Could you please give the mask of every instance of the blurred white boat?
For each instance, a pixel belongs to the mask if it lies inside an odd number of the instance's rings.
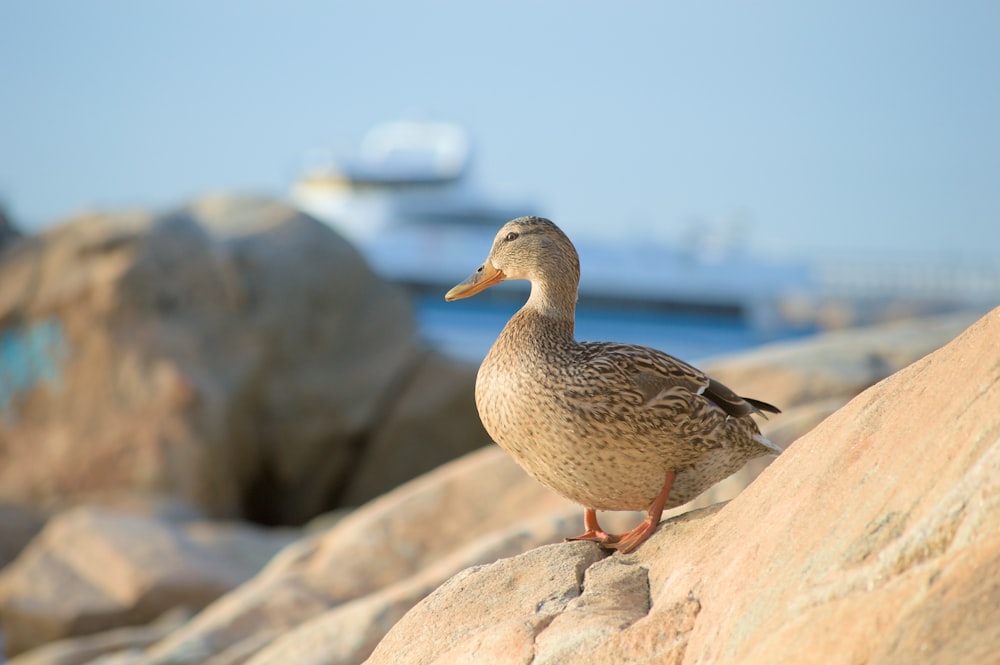
[[[507,220],[526,214],[545,214],[530,202],[498,202],[485,195],[470,178],[472,147],[466,131],[454,124],[399,122],[375,126],[364,138],[356,153],[346,158],[313,160],[293,187],[291,198],[297,207],[326,223],[353,242],[382,276],[421,291],[443,291],[467,275],[486,254],[496,231]],[[765,263],[733,250],[707,252],[625,240],[614,245],[574,237],[582,262],[581,303],[652,309],[695,310],[744,317],[765,334],[778,324],[775,309],[780,298],[804,287],[807,277],[806,267]],[[521,297],[517,286],[490,290],[491,298]]]
[[[458,125],[440,123],[395,122],[376,126],[363,139],[356,154],[339,161],[321,154],[293,186],[292,199],[299,208],[328,223],[367,252],[397,231],[425,228],[437,233],[472,227],[493,232],[508,219],[531,213],[536,207],[531,203],[503,204],[491,200],[476,188],[469,175],[472,151],[468,134]]]
[[[900,263],[881,256],[858,260],[772,261],[747,253],[739,237],[719,237],[708,232],[694,235],[684,246],[652,242],[626,234],[617,241],[582,238],[564,223],[581,255],[580,306],[616,307],[629,311],[647,310],[704,312],[740,318],[763,339],[784,335],[790,328],[853,324],[881,320],[891,303],[897,312],[935,311],[993,303],[1000,292],[1000,272],[995,265],[975,267],[963,262],[950,262],[936,270],[925,260]],[[441,294],[468,274],[486,256],[496,230],[510,218],[545,212],[530,201],[498,201],[486,195],[471,178],[473,147],[466,131],[455,124],[397,122],[375,126],[364,138],[355,153],[337,160],[326,154],[312,161],[292,188],[291,198],[297,207],[334,228],[358,247],[377,272],[420,293]],[[480,300],[523,299],[523,286],[503,285],[480,296]]]

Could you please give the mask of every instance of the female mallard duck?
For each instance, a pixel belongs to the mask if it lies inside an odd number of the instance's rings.
[[[612,343],[576,342],[574,336],[575,307],[580,274],[578,254],[567,236],[550,220],[524,216],[502,226],[486,261],[469,278],[446,293],[446,301],[469,297],[508,278],[530,280],[530,298],[506,325],[481,365],[476,381],[476,404],[487,433],[529,473],[546,486],[585,507],[585,533],[570,540],[590,540],[623,552],[633,551],[654,532],[664,509],[684,504],[755,457],[782,451],[762,435],[750,414],[780,411],[769,404],[740,396],[683,361],[649,347]],[[646,510],[647,516],[639,526],[621,535],[607,534],[598,524],[596,510]]]

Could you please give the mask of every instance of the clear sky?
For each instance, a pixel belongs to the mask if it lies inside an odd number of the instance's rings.
[[[455,120],[470,129],[477,146],[477,174],[487,191],[534,197],[543,212],[575,234],[675,237],[697,220],[719,223],[735,219],[750,224],[752,248],[763,251],[862,250],[1000,255],[1000,2],[982,1],[579,2],[433,0],[424,2],[165,0],[5,0],[0,5],[0,198],[22,225],[37,228],[83,207],[170,206],[199,193],[233,189],[285,196],[308,148],[353,146],[375,122],[402,119]]]

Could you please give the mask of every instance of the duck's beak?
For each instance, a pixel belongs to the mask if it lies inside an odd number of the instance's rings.
[[[477,271],[473,273],[465,280],[448,291],[445,295],[445,300],[450,301],[470,297],[504,280],[506,276],[492,265],[491,261],[487,260]]]

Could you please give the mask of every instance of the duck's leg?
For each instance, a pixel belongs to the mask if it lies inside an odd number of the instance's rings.
[[[600,527],[597,519],[596,510],[586,507],[584,517],[585,533],[578,536],[567,538],[566,541],[574,541],[583,540],[594,541],[604,546],[612,546],[616,542],[618,537],[607,533]]]
[[[663,487],[647,511],[647,515],[643,522],[633,529],[618,536],[612,536],[606,541],[599,541],[603,546],[626,553],[632,552],[642,544],[655,530],[661,518],[664,506],[669,495],[676,475],[672,470],[666,473]]]

